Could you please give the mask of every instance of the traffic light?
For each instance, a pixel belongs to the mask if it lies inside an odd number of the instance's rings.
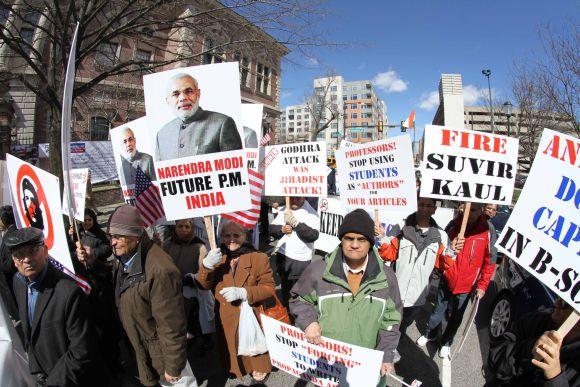
[[[404,121],[401,120],[401,132],[406,132],[407,129],[404,125]]]
[[[378,129],[378,133],[382,133],[384,129],[384,125],[383,121],[378,121],[377,127]]]

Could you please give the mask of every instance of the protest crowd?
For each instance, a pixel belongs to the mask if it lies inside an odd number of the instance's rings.
[[[12,156],[8,165],[13,202],[1,208],[0,287],[3,314],[23,347],[27,364],[21,385],[46,386],[197,386],[194,368],[218,367],[226,380],[250,376],[252,385],[267,385],[272,372],[284,372],[319,386],[381,386],[397,383],[397,364],[401,359],[400,340],[414,322],[421,335],[413,343],[419,348],[434,342],[439,358],[452,360],[464,342],[459,330],[476,303],[486,295],[501,259],[520,258],[527,271],[563,273],[559,281],[548,286],[559,291],[552,312],[536,311],[515,321],[506,332],[492,340],[488,362],[496,385],[529,386],[580,386],[580,323],[570,317],[578,313],[578,255],[568,269],[556,269],[557,251],[528,235],[516,222],[496,231],[493,221],[499,205],[511,205],[517,147],[498,134],[473,143],[501,144],[487,149],[470,146],[469,131],[430,127],[434,151],[426,147],[421,174],[416,174],[409,141],[401,137],[363,145],[344,143],[337,152],[336,163],[328,163],[321,143],[268,145],[269,137],[249,143],[236,114],[201,109],[202,77],[190,68],[164,75],[168,94],[161,99],[172,113],[149,139],[135,122],[110,131],[124,201],[99,220],[98,209],[85,203],[90,178],[78,187],[65,183],[68,201],[63,211],[58,190],[45,185],[41,172]],[[579,236],[576,228],[554,230],[550,219],[557,210],[546,205],[533,218],[537,229],[564,247],[564,254],[577,254]],[[574,175],[560,176],[554,194],[564,205],[575,200],[570,221],[578,221],[578,193],[569,182],[578,177],[576,160]],[[489,161],[464,162],[465,171],[456,171],[458,156],[483,157],[492,151],[499,168],[491,164],[484,179],[468,167]],[[246,150],[257,148],[253,169],[248,167]],[[553,142],[538,149],[554,151],[556,161],[563,161]],[[443,208],[449,214],[444,225],[434,215]],[[422,380],[423,385],[437,385],[438,381]],[[160,102],[150,100],[146,90],[146,106]],[[537,255],[526,250],[538,244]],[[565,334],[558,330],[568,324]]]

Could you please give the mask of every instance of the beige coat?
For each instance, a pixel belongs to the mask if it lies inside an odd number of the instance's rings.
[[[236,268],[235,275],[233,275],[230,262],[224,254],[221,264],[213,270],[209,270],[201,263],[197,278],[203,288],[213,290],[216,301],[216,315],[219,316],[220,323],[216,325],[218,336],[222,342],[222,357],[225,367],[238,378],[255,371],[262,372],[271,372],[271,365],[269,355],[265,354],[251,357],[245,356],[237,356],[238,338],[238,327],[240,312],[240,301],[229,303],[219,294],[222,289],[228,287],[242,287],[246,289],[249,303],[257,314],[257,308],[264,301],[273,296],[275,284],[268,258],[265,254],[256,252],[240,255]]]

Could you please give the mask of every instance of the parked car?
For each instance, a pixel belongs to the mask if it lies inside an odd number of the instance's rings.
[[[553,308],[556,295],[536,278],[510,259],[500,254],[498,257],[498,265],[492,285],[496,287],[496,291],[489,323],[489,330],[491,338],[496,338],[500,336],[509,329],[514,322],[524,314],[536,311],[549,311]]]

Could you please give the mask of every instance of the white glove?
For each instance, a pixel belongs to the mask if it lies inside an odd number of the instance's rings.
[[[210,250],[207,255],[203,260],[202,262],[204,266],[208,269],[213,269],[220,263],[222,259],[222,255],[221,250],[220,248],[216,248],[211,250]]]
[[[227,302],[231,302],[239,300],[247,300],[247,292],[245,288],[237,287],[226,287],[228,288],[223,288],[220,292],[220,293],[224,298]]]
[[[284,216],[285,223],[293,227],[294,229],[299,223],[299,222],[292,212],[286,212],[285,211]]]

